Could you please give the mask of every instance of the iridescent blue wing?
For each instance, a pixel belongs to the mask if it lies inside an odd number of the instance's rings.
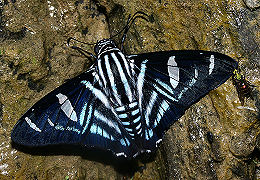
[[[224,83],[232,74],[235,68],[237,68],[237,62],[228,56],[214,52],[186,50],[188,51],[169,51],[149,53],[128,56],[130,62],[136,75],[137,82],[137,87],[139,86],[140,101],[142,102],[143,121],[145,121],[146,126],[144,148],[153,151],[161,140],[167,129],[184,114],[185,110],[198,101],[212,90]]]
[[[94,71],[90,72],[86,72],[68,81],[64,84],[48,94],[35,104],[19,119],[12,132],[11,137],[13,142],[26,146],[41,146],[65,144],[79,145],[112,151],[117,156],[123,156],[132,157],[138,150],[136,146],[129,137],[129,136],[122,126],[116,114],[114,114],[111,110],[109,102],[104,95],[99,86],[98,79]]]
[[[237,64],[235,61],[227,56],[217,53],[202,51],[168,51],[128,56],[132,66],[132,73],[134,74],[136,87],[136,94],[142,114],[140,120],[146,126],[143,133],[144,141],[140,143],[140,138],[136,140],[130,137],[117,115],[111,108],[110,102],[102,91],[98,77],[95,71],[86,72],[64,84],[47,95],[26,112],[18,122],[14,128],[12,134],[12,140],[16,143],[28,146],[42,146],[54,144],[78,144],[112,151],[117,156],[121,155],[131,158],[142,152],[154,151],[157,145],[161,140],[166,130],[178,119],[182,116],[187,108],[204,96],[210,91],[226,81],[232,73]]]

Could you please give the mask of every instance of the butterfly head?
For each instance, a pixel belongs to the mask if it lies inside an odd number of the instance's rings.
[[[116,45],[114,41],[110,39],[104,39],[99,41],[98,41],[94,48],[94,50],[96,54],[100,54],[102,52],[106,51],[110,49],[116,48]]]

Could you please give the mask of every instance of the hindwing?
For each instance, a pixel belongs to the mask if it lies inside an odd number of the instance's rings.
[[[161,140],[167,129],[184,114],[185,110],[198,101],[212,90],[224,83],[232,74],[235,68],[237,68],[237,62],[231,58],[225,55],[219,53],[206,51],[184,50],[186,51],[169,51],[148,53],[128,56],[128,58],[132,65],[135,74],[141,74],[141,76],[136,75],[137,81],[141,82],[137,88],[141,89],[141,97],[143,117],[146,125],[145,136],[145,148],[153,150]]]

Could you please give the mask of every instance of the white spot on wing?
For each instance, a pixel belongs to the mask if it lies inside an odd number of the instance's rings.
[[[76,113],[73,108],[72,105],[68,99],[67,96],[60,93],[55,96],[58,97],[59,103],[62,104],[61,108],[66,115],[66,116],[70,118],[71,120],[76,122],[77,121],[77,117]]]
[[[64,127],[60,125],[56,125],[55,128],[55,129],[59,130],[64,131]]]
[[[173,88],[176,88],[179,82],[179,69],[175,60],[175,56],[171,56],[168,61],[168,71],[170,78],[170,82]]]
[[[68,118],[69,116],[70,120],[77,122],[77,118],[76,113],[73,108],[71,103],[68,99],[62,104],[61,108],[63,111],[67,116]]]
[[[209,76],[211,74],[214,68],[214,55],[211,55],[209,61],[210,59],[209,72]]]
[[[48,118],[48,122],[50,125],[50,126],[54,127],[54,123]]]
[[[137,133],[138,134],[140,134],[142,132],[142,128],[141,127]]]
[[[135,74],[134,69],[135,66],[134,61],[133,59],[129,59],[131,70],[132,74]]]
[[[101,128],[98,126],[97,129],[97,134],[100,134],[98,135],[103,136],[103,132]]]
[[[147,129],[145,133],[145,137],[147,141],[148,140],[153,136],[153,130],[151,129]]]
[[[117,153],[116,156],[122,156],[127,157],[125,153],[121,152],[119,153]]]
[[[68,126],[66,129],[66,130],[75,132],[79,134],[80,134],[80,130],[74,127],[72,127]]]
[[[195,76],[194,80],[196,81],[196,79],[198,76],[198,71],[199,70],[195,69],[194,78]]]
[[[158,147],[159,143],[163,140],[161,139],[160,139],[156,141],[156,147]]]
[[[110,139],[110,137],[108,133],[103,129],[103,137],[108,138],[106,139]]]
[[[58,97],[60,105],[61,104],[65,103],[64,102],[67,98],[68,97],[64,95],[60,93],[55,96]]]
[[[25,120],[30,127],[36,131],[41,132],[41,128],[40,130],[36,125],[37,124],[35,124],[31,121],[32,120],[27,117],[25,117]]]
[[[131,132],[133,131],[133,129],[127,128],[125,128],[126,131]]]

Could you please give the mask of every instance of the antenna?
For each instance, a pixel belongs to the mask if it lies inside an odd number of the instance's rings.
[[[122,30],[121,30],[117,33],[111,36],[110,35],[110,40],[111,39],[119,35],[123,32],[123,34],[121,42],[121,49],[123,49],[123,44],[126,38],[127,33],[129,30],[134,21],[138,18],[141,18],[149,22],[148,18],[150,17],[145,13],[141,11],[137,11],[133,16],[129,15],[128,18],[126,25],[124,26]],[[96,58],[96,56],[89,52],[82,49],[82,48],[75,46],[70,46],[71,39],[72,40],[73,40],[80,43],[88,45],[95,45],[98,43],[88,43],[80,41],[72,37],[69,37],[67,41],[67,45],[73,49],[77,50],[78,51],[86,57],[89,57],[86,55],[92,56],[90,57]]]

